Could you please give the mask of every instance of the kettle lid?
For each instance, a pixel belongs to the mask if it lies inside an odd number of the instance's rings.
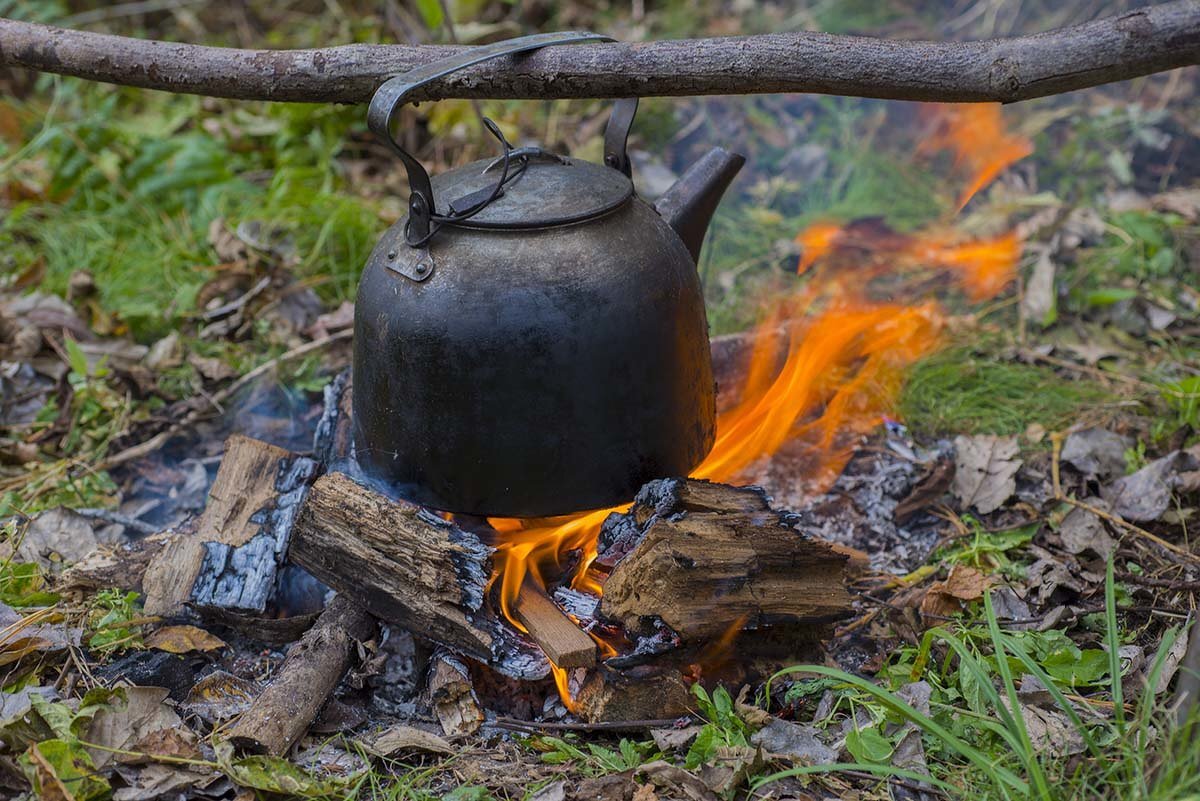
[[[498,196],[469,217],[450,223],[456,227],[491,229],[540,228],[579,222],[604,215],[624,205],[635,194],[631,179],[618,169],[594,163],[550,154],[537,148],[522,148],[511,151],[510,174],[519,166],[520,174],[507,180]],[[446,214],[477,204],[492,194],[502,173],[502,159],[484,159],[432,177],[433,192],[438,213]]]

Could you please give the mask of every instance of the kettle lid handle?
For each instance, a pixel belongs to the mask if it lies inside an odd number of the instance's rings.
[[[549,46],[583,42],[615,42],[610,36],[583,31],[569,31],[535,34],[470,48],[458,54],[420,66],[387,80],[377,89],[370,102],[368,113],[368,127],[392,149],[405,165],[410,187],[408,240],[419,243],[428,240],[435,209],[430,176],[417,159],[403,148],[392,134],[393,124],[396,114],[418,89],[460,70],[497,57],[525,52]],[[631,171],[624,146],[639,102],[635,97],[617,101],[605,133],[605,163],[629,176]]]

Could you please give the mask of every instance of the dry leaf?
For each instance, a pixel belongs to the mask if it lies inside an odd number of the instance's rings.
[[[632,797],[632,801],[658,801],[659,797],[652,784],[645,784],[637,787]]]
[[[361,740],[363,747],[370,752],[382,757],[389,757],[401,752],[416,751],[439,754],[451,754],[455,751],[448,742],[439,736],[417,728],[400,724],[393,726],[371,737]]]
[[[951,567],[946,580],[932,583],[921,604],[921,613],[928,615],[942,617],[949,617],[963,610],[963,602],[979,600],[987,589],[993,584],[994,580],[976,569],[962,564],[956,564]]]
[[[206,652],[218,650],[227,646],[225,642],[211,633],[192,625],[177,625],[163,627],[153,632],[144,641],[145,647],[177,654],[183,654],[193,651]]]
[[[1181,476],[1197,469],[1200,464],[1200,456],[1189,451],[1178,450],[1152,462],[1136,472],[1113,481],[1110,485],[1101,488],[1101,495],[1110,505],[1112,513],[1128,521],[1147,522],[1158,520],[1171,507],[1172,491],[1182,483]]]
[[[165,703],[169,693],[166,688],[146,687],[125,687],[126,702],[121,706],[103,708],[96,713],[89,724],[84,741],[97,747],[88,749],[97,768],[102,768],[115,759],[117,751],[135,751],[134,745],[164,730],[170,731],[182,726],[182,720],[170,705]]]
[[[1133,444],[1131,438],[1122,436],[1101,428],[1088,428],[1068,435],[1062,447],[1061,460],[1083,473],[1085,477],[1105,479],[1123,474],[1125,470],[1125,450]]]
[[[228,720],[244,712],[250,705],[258,692],[258,686],[254,683],[224,671],[216,671],[202,679],[192,687],[185,702],[186,708],[208,722],[214,724]]]
[[[1063,520],[1058,531],[1065,550],[1072,554],[1079,554],[1089,549],[1106,559],[1116,546],[1116,540],[1108,534],[1104,524],[1098,516],[1082,508],[1074,508]],[[1105,505],[1103,501],[1093,499],[1087,502],[1100,508]]]
[[[137,740],[125,753],[116,755],[116,762],[132,765],[153,762],[165,757],[173,759],[189,759],[198,760],[202,758],[196,735],[184,727],[156,729]]]
[[[973,507],[982,514],[993,512],[1012,496],[1016,489],[1015,476],[1022,463],[1019,457],[1019,447],[1015,437],[1000,437],[992,435],[960,436],[955,439],[956,459],[956,470],[953,485],[953,492],[964,508]]]
[[[636,774],[644,778],[654,786],[670,790],[675,798],[686,799],[686,801],[717,801],[718,797],[703,781],[688,771],[660,760],[645,764],[636,769]]]
[[[1032,271],[1025,285],[1024,295],[1020,303],[1025,319],[1042,328],[1052,325],[1057,317],[1055,282],[1056,265],[1050,255],[1050,248],[1040,248]]]

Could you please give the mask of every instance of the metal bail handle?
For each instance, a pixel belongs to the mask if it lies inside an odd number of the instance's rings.
[[[462,53],[414,69],[390,79],[377,89],[370,102],[368,113],[368,127],[397,154],[405,166],[410,186],[408,239],[415,242],[427,239],[435,209],[430,176],[417,159],[400,145],[392,134],[393,121],[398,111],[417,89],[471,66],[497,57],[525,52],[549,46],[583,42],[611,42],[615,40],[607,36],[584,31],[535,34],[471,48]],[[605,163],[629,176],[631,171],[626,151],[626,142],[638,103],[636,97],[617,100],[605,133]]]

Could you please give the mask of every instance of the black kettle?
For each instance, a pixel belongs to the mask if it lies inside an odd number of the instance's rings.
[[[489,128],[503,145],[503,155],[431,177],[392,133],[394,114],[420,86],[487,59],[567,42],[607,40],[593,33],[534,35],[478,48],[391,79],[380,87],[369,106],[369,125],[405,163],[410,187],[409,214],[385,233],[368,260],[357,291],[352,392],[355,454],[364,470],[408,499],[436,509],[471,515],[546,516],[606,506],[629,500],[643,483],[654,478],[685,475],[706,455],[714,440],[715,402],[705,308],[695,260],[720,197],[745,160],[717,147],[700,159],[652,206],[635,195],[625,145],[638,100],[617,100],[605,133],[605,164],[590,163],[528,147],[512,148],[489,120]]]

